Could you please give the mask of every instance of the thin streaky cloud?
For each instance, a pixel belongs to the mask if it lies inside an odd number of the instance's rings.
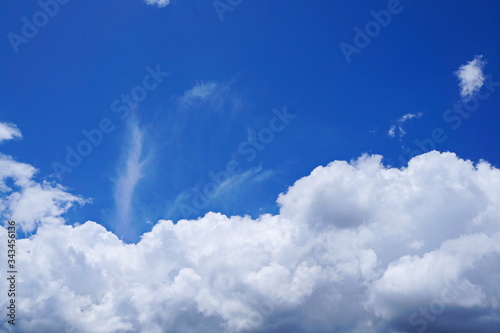
[[[402,125],[406,122],[412,119],[417,119],[421,118],[423,114],[419,112],[420,113],[408,113],[399,118],[394,125],[391,126],[387,133],[388,136],[391,137],[399,136],[400,140],[407,133]]]
[[[218,83],[211,81],[207,82],[200,82],[190,89],[184,92],[183,96],[181,98],[181,104],[188,105],[192,103],[197,100],[201,101],[209,98],[216,92],[219,87]]]
[[[259,167],[251,168],[238,174],[233,175],[217,186],[215,193],[215,197],[219,196],[232,191],[237,191],[246,185],[254,184],[262,182],[268,179],[273,176],[276,172],[272,170],[263,170],[262,165],[257,166]]]
[[[118,177],[115,184],[115,189],[114,196],[116,217],[118,220],[118,227],[126,232],[130,225],[133,214],[132,204],[135,191],[139,182],[144,175],[143,169],[148,160],[142,158],[143,154],[144,141],[143,134],[137,120],[134,116],[128,124],[128,128],[129,138],[126,147],[124,161],[118,173]]]
[[[276,175],[278,171],[272,170],[264,170],[260,164],[258,167],[255,167],[230,176],[226,179],[219,183],[212,179],[201,186],[194,187],[189,190],[186,190],[178,194],[171,206],[167,211],[168,216],[172,215],[181,205],[186,205],[193,206],[193,193],[200,192],[207,187],[211,188],[210,193],[203,196],[207,198],[207,200],[203,209],[208,209],[210,205],[216,202],[221,202],[227,199],[226,195],[235,195],[241,191],[248,190],[249,186],[255,185],[266,181]],[[195,211],[201,207],[195,207]]]
[[[180,96],[178,98],[178,106],[182,113],[189,111],[189,113],[198,110],[205,110],[207,106],[213,111],[219,114],[225,113],[233,116],[239,112],[243,105],[241,96],[237,94],[232,86],[238,79],[237,77],[227,81],[216,81],[212,80],[208,81],[200,81],[186,91]]]

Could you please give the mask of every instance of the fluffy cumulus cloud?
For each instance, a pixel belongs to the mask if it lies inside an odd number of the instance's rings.
[[[483,73],[483,69],[486,64],[486,60],[483,60],[483,56],[479,55],[481,56],[477,56],[466,64],[461,66],[458,71],[454,72],[460,81],[459,83],[461,90],[461,97],[467,100],[473,97],[480,89],[483,85],[486,78]]]
[[[29,216],[16,216],[28,227],[39,226],[32,236],[18,241],[17,324],[3,326],[9,332],[221,332],[424,332],[496,332],[500,324],[500,291],[498,287],[500,251],[500,170],[483,161],[475,163],[461,159],[452,153],[431,152],[414,158],[402,169],[385,167],[379,155],[365,155],[351,162],[337,161],[317,168],[278,197],[279,215],[263,215],[256,219],[212,213],[196,220],[160,221],[135,244],[127,244],[95,222],[67,225],[59,216],[78,199],[56,185],[33,183],[34,168],[3,156],[0,160],[4,212],[20,210],[18,201],[41,199],[38,204],[26,204],[21,211]],[[0,229],[0,244],[6,244],[6,229]],[[7,290],[5,275],[0,277],[0,290]],[[7,185],[6,178],[14,179],[15,186]],[[0,307],[5,309],[7,299],[2,297]],[[44,195],[28,194],[28,188]]]
[[[170,0],[144,0],[147,4],[151,5],[155,5],[161,8],[167,6],[170,2]]]
[[[81,198],[71,194],[63,186],[45,181],[40,182],[36,181],[36,176],[37,170],[30,165],[13,160],[10,156],[0,154],[0,214],[3,219],[12,219],[16,220],[21,231],[26,232],[32,232],[42,223],[58,225],[64,221],[61,216],[74,204],[83,204],[85,201]],[[0,137],[6,140],[12,138],[21,136],[20,132],[16,126],[11,124],[4,124],[0,123]]]

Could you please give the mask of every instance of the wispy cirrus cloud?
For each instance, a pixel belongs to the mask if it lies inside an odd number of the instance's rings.
[[[117,221],[117,230],[119,230],[119,234],[127,236],[130,232],[133,213],[132,205],[135,192],[140,180],[144,175],[144,167],[148,161],[148,157],[144,158],[144,136],[137,117],[133,115],[128,123],[128,136],[125,142],[124,149],[124,154],[118,170],[118,176],[115,182],[114,196],[115,206],[115,214]]]
[[[461,66],[455,73],[459,80],[460,80],[459,85],[461,89],[461,96],[464,100],[468,100],[474,96],[480,89],[483,85],[486,78],[483,73],[483,69],[487,62],[484,60],[482,55],[477,56],[466,64]]]
[[[279,172],[270,169],[264,170],[260,164],[258,167],[253,167],[231,175],[225,172],[210,173],[210,179],[202,185],[204,186],[199,185],[178,194],[170,208],[167,212],[167,215],[171,215],[178,209],[184,218],[193,217],[200,215],[212,205],[222,204],[230,198],[240,195],[247,191],[251,191],[252,186],[258,185],[270,179]]]
[[[237,79],[234,79],[227,82],[207,81],[201,81],[197,83],[192,87],[184,92],[178,99],[180,108],[183,109],[196,108],[208,106],[215,111],[221,113],[225,111],[234,114],[242,107],[242,100],[233,90],[231,86],[234,84]]]
[[[207,82],[199,82],[189,90],[185,91],[180,100],[182,104],[191,104],[196,101],[201,101],[206,100],[212,97],[216,93],[218,89],[221,85],[213,81],[209,81]]]

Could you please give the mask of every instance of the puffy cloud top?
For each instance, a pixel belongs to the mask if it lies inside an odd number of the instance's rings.
[[[75,203],[83,204],[85,200],[67,192],[65,188],[57,184],[52,184],[46,181],[40,183],[35,180],[36,169],[30,165],[14,161],[11,157],[0,154],[0,214],[5,219],[13,219],[18,223],[18,227],[24,232],[30,232],[36,229],[36,227],[42,223],[54,223],[59,224],[65,221],[60,217]]]
[[[461,159],[452,153],[432,152],[412,158],[407,168],[400,169],[383,166],[381,155],[365,155],[352,162],[335,161],[326,166],[318,167],[279,196],[280,214],[262,215],[259,219],[210,213],[198,220],[160,221],[136,244],[125,244],[95,221],[72,227],[61,223],[42,223],[33,237],[19,240],[18,323],[15,328],[20,332],[387,332],[494,332],[500,323],[499,308],[500,291],[497,286],[500,254],[500,170],[483,161],[476,163]],[[75,197],[57,197],[51,192],[65,193],[62,188],[49,187],[53,205],[61,205],[56,209],[36,216],[59,215]],[[15,174],[29,183],[34,170],[25,165],[11,164],[21,171],[0,167],[4,178]],[[6,230],[0,227],[0,242],[5,244]],[[6,279],[1,276],[0,289],[7,290]],[[2,309],[7,305],[4,297],[0,302]],[[11,210],[8,200],[3,207]]]
[[[455,73],[460,80],[461,96],[467,100],[473,97],[479,90],[483,85],[486,78],[483,73],[483,69],[487,62],[484,60],[482,55],[479,56],[476,56],[473,60],[469,61],[466,65],[462,65],[456,73]]]

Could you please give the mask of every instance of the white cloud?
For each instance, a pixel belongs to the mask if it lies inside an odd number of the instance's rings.
[[[201,81],[183,93],[183,95],[179,97],[179,105],[181,109],[192,109],[190,110],[201,108],[208,106],[213,110],[219,113],[227,112],[232,115],[239,111],[242,106],[242,100],[231,88],[231,87],[237,79],[232,79],[231,81],[227,82],[206,81],[206,82]]]
[[[412,158],[406,169],[386,168],[378,155],[365,155],[353,162],[335,161],[326,166],[318,167],[279,196],[279,215],[264,215],[257,219],[211,213],[197,220],[160,221],[135,244],[125,244],[97,223],[91,222],[76,226],[65,225],[60,216],[76,198],[60,187],[33,183],[34,168],[2,156],[0,160],[0,179],[15,177],[15,187],[3,182],[4,196],[25,195],[25,187],[37,189],[49,197],[41,205],[25,204],[20,210],[27,214],[55,218],[51,223],[43,223],[32,237],[18,240],[17,332],[275,332],[363,332],[416,331],[422,324],[418,309],[430,307],[439,299],[447,310],[426,323],[430,331],[467,332],[495,332],[500,322],[500,292],[497,286],[500,254],[500,171],[485,162],[475,163],[458,158],[455,154],[432,152]],[[0,290],[7,290],[5,271],[0,271]],[[11,201],[4,198],[1,206],[4,213],[12,209]],[[0,229],[0,244],[6,243],[6,229]],[[5,309],[7,298],[0,298],[0,307]],[[52,206],[49,210],[39,211],[46,205]]]
[[[417,119],[421,117],[422,115],[422,113],[417,113],[413,114],[410,113],[406,114],[399,119],[399,122],[402,123],[406,122],[408,120],[416,118]]]
[[[150,5],[155,5],[161,8],[167,6],[170,2],[170,0],[145,0],[146,3]]]
[[[60,223],[64,221],[61,217],[74,203],[81,204],[86,203],[83,199],[68,193],[67,189],[57,184],[52,184],[45,181],[40,183],[35,180],[36,169],[30,165],[14,161],[11,157],[0,154],[0,191],[1,193],[0,204],[1,215],[3,219],[13,219],[17,221],[18,225],[23,232],[31,232],[42,223]]]
[[[403,124],[409,120],[414,119],[419,119],[422,115],[422,113],[418,112],[420,113],[409,113],[404,115],[396,121],[396,124],[391,126],[387,133],[389,137],[395,137],[397,134],[401,139],[405,134],[406,136],[406,132],[403,127]]]
[[[183,96],[181,98],[181,102],[184,104],[191,104],[198,100],[204,100],[208,99],[214,95],[217,91],[220,86],[218,83],[211,81],[207,82],[200,82],[190,89],[184,92]]]
[[[133,213],[132,204],[135,191],[140,180],[144,175],[143,169],[148,160],[143,158],[143,150],[144,142],[143,133],[134,115],[128,123],[128,133],[125,148],[123,162],[118,171],[118,177],[115,183],[114,199],[115,201],[115,209],[117,221],[117,230],[120,230],[120,234],[126,234],[130,233],[130,224],[132,220]]]
[[[15,124],[7,123],[0,122],[0,143],[6,140],[10,140],[16,138],[22,138],[22,136],[21,132]]]
[[[402,311],[401,304],[405,304],[406,309],[410,308],[417,309],[423,303],[429,303],[430,300],[443,298],[441,302],[465,309],[476,307],[489,307],[490,305],[486,297],[486,286],[474,285],[467,277],[466,272],[473,270],[475,265],[489,261],[493,258],[500,258],[500,233],[488,235],[482,232],[458,237],[452,240],[445,241],[441,247],[422,256],[405,256],[391,263],[381,278],[373,283],[370,289],[370,299],[369,304],[373,304],[373,312],[385,318],[391,318],[398,314]],[[442,294],[447,288],[451,289],[449,295]],[[486,256],[490,256],[488,261]]]
[[[460,81],[459,85],[461,89],[461,96],[466,100],[471,98],[479,91],[483,84],[486,78],[483,73],[483,69],[486,63],[481,54],[480,56],[476,56],[473,60],[469,61],[466,65],[462,65],[459,69],[455,74],[459,79]]]

